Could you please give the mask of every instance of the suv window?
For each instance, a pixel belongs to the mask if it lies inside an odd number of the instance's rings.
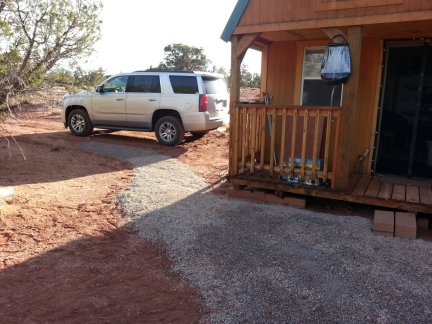
[[[195,76],[169,76],[170,80],[174,93],[181,94],[195,94],[199,92],[198,90],[198,86],[197,79]]]
[[[219,94],[223,93],[223,94],[227,93],[227,92],[225,84],[222,79],[213,77],[202,77],[204,83],[205,89],[206,94]]]
[[[118,93],[125,92],[128,79],[128,77],[126,76],[119,76],[111,79],[106,82],[103,86],[104,93],[105,92],[114,92]]]
[[[139,75],[133,77],[127,91],[130,92],[151,93],[160,93],[161,91],[159,76],[143,75]]]

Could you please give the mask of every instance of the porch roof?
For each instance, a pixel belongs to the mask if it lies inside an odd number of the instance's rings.
[[[227,23],[221,36],[221,39],[225,41],[226,42],[230,41],[232,35],[242,16],[249,2],[249,0],[238,0],[238,1]]]

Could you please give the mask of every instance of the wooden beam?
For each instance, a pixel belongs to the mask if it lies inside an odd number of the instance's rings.
[[[261,34],[260,33],[257,33],[253,34],[242,35],[238,42],[237,46],[236,55],[241,61],[246,53],[246,52],[253,43],[258,39]]]
[[[315,0],[313,7],[313,11],[328,11],[348,9],[352,9],[377,6],[391,5],[400,4],[404,2],[404,0],[362,0],[340,1],[332,1],[328,2],[328,1],[324,2],[320,0]]]
[[[325,28],[321,30],[323,31],[323,32],[327,37],[331,39],[335,38],[334,41],[337,42],[346,41],[348,37],[347,36],[344,32],[337,28]],[[337,39],[336,36],[339,36]],[[340,37],[341,36],[343,37]]]
[[[230,96],[230,124],[229,151],[229,176],[231,177],[237,174],[238,171],[236,166],[238,165],[238,154],[233,153],[238,153],[239,129],[238,117],[239,117],[237,104],[240,98],[240,68],[242,59],[240,59],[237,55],[239,36],[233,36],[231,40],[231,73]]]
[[[260,101],[263,102],[264,100],[263,96],[263,92],[267,92],[268,69],[269,59],[269,46],[265,46],[262,50],[261,61],[261,71],[260,92]]]
[[[235,35],[248,34],[262,32],[283,31],[319,28],[344,27],[349,26],[375,25],[378,21],[380,24],[389,23],[419,21],[426,21],[432,19],[432,11],[414,11],[410,12],[367,16],[357,17],[349,17],[325,19],[296,21],[291,22],[263,24],[244,26],[237,26],[233,33]]]
[[[356,154],[353,150],[353,143],[355,119],[357,107],[357,93],[360,75],[360,63],[362,47],[362,32],[361,27],[357,26],[348,28],[348,41],[350,46],[351,58],[351,63],[352,73],[348,81],[344,86],[343,91],[343,100],[340,118],[340,131],[338,145],[337,159],[336,166],[337,164],[336,176],[334,185],[336,191],[345,191],[349,186],[349,178],[351,173],[353,173],[355,165]]]

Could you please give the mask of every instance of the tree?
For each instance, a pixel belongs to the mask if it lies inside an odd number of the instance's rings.
[[[200,48],[177,43],[166,46],[164,49],[165,56],[163,61],[159,65],[156,69],[177,70],[184,71],[188,70],[193,71],[193,70],[200,71],[206,71],[210,62],[207,58],[204,52],[203,48]],[[152,66],[150,69],[154,69]]]
[[[105,79],[107,78],[105,71],[101,68],[95,70],[85,71],[81,67],[77,67],[74,71],[67,69],[62,68],[54,69],[46,74],[45,80],[47,84],[55,86],[60,86],[64,87],[67,91],[74,92],[81,89],[85,89],[88,90],[93,89]]]
[[[46,75],[53,68],[61,64],[76,64],[78,59],[90,55],[94,44],[100,37],[100,24],[99,14],[103,4],[98,0],[0,0],[0,21],[3,21],[1,31],[5,39],[0,45],[0,107],[4,105],[9,97],[20,92],[35,89],[42,86]],[[7,33],[8,29],[13,30],[13,33]]]
[[[221,67],[213,66],[210,72],[218,74],[223,76],[225,82],[229,87],[230,83],[230,73],[223,67]]]
[[[242,87],[259,88],[260,86],[260,82],[261,78],[259,74],[257,73],[253,73],[249,72],[248,67],[247,65],[243,64],[241,66],[241,73],[240,86]]]

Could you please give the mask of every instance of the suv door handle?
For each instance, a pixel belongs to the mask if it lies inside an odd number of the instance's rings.
[[[156,102],[158,100],[156,99],[149,99],[148,101],[152,102]]]
[[[121,98],[117,98],[116,101],[123,101],[125,99]]]

